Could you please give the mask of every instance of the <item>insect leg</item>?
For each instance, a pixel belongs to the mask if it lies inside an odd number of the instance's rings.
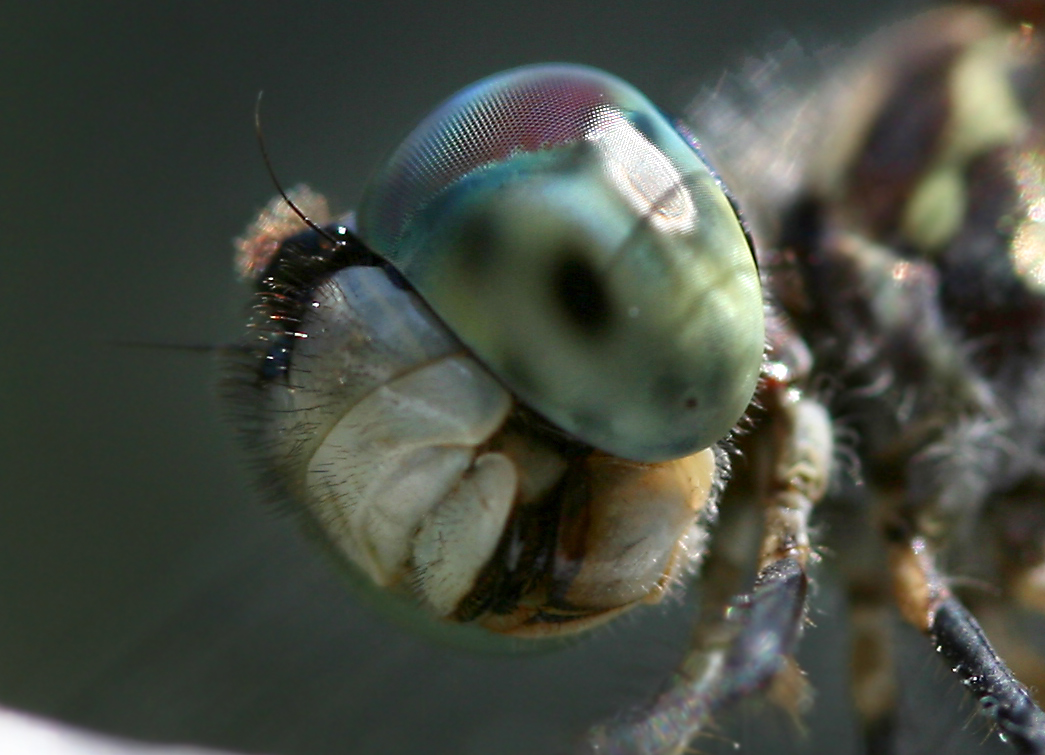
[[[807,564],[813,556],[809,542],[808,519],[815,503],[822,497],[829,479],[832,439],[829,415],[819,403],[802,398],[799,392],[784,384],[771,383],[764,392],[763,401],[769,412],[768,431],[760,434],[768,443],[754,452],[767,472],[760,487],[764,518],[758,573],[752,593],[734,599],[719,622],[696,634],[695,644],[666,690],[649,706],[629,718],[596,727],[589,733],[584,752],[606,755],[677,755],[687,749],[690,740],[709,725],[718,712],[754,692],[766,689],[782,672],[793,668],[792,657],[803,627],[808,583]]]
[[[1002,739],[1011,743],[1017,752],[1027,755],[1045,754],[1045,715],[995,651],[972,614],[949,590],[936,569],[932,553],[923,536],[910,536],[896,528],[888,534],[890,542],[890,564],[898,603],[905,619],[930,637],[935,647],[979,704],[982,712],[996,727]]]
[[[1019,610],[997,596],[972,593],[964,601],[975,616],[997,652],[1017,676],[1040,705],[1045,689],[1045,657],[1021,629]]]
[[[1042,482],[1036,477],[1022,482],[1012,491],[992,499],[985,508],[985,519],[991,537],[986,540],[984,554],[975,562],[974,573],[989,582],[1000,586],[1001,593],[975,589],[962,593],[967,605],[973,612],[1000,655],[1040,703],[1045,689],[1045,657],[1023,627],[1029,617],[1019,615],[1025,611],[1045,615],[1045,509],[1042,505]]]

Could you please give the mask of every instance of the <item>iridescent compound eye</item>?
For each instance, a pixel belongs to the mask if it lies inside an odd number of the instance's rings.
[[[556,426],[597,449],[633,461],[656,461],[681,457],[711,445],[727,434],[750,402],[762,360],[764,332],[761,288],[752,249],[736,214],[716,178],[693,145],[636,89],[603,71],[572,65],[539,65],[512,70],[485,80],[451,98],[414,130],[372,182],[359,211],[359,234],[372,250],[392,263],[450,328],[514,394]]]

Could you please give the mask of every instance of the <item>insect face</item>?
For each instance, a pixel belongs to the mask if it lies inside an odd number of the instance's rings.
[[[290,212],[273,205],[242,242],[241,269],[259,285],[252,335],[232,383],[240,422],[260,459],[270,492],[291,503],[330,551],[369,587],[421,607],[438,627],[465,626],[512,637],[561,636],[603,622],[637,603],[655,601],[699,558],[723,465],[712,445],[729,431],[749,403],[761,366],[764,335],[761,292],[752,249],[729,199],[693,144],[631,87],[602,72],[575,66],[534,66],[495,76],[459,94],[418,127],[378,175],[354,221],[268,243]]]

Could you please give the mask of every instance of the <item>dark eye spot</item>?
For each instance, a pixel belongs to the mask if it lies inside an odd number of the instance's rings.
[[[606,330],[610,323],[612,312],[609,296],[601,276],[588,259],[578,250],[566,248],[558,255],[559,259],[552,273],[552,285],[553,297],[569,321],[586,334],[594,336],[600,334]]]
[[[688,410],[692,410],[697,408],[698,404],[697,398],[692,397],[688,397],[684,402],[684,407]]]

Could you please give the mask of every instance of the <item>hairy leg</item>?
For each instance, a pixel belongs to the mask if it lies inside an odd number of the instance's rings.
[[[982,714],[990,720],[1004,740],[1010,742],[1016,751],[1028,755],[1042,755],[1045,751],[1045,715],[1028,692],[994,650],[977,621],[946,585],[936,567],[934,555],[924,538],[896,528],[889,531],[890,564],[897,601],[904,619],[930,638],[934,647],[978,703]]]

